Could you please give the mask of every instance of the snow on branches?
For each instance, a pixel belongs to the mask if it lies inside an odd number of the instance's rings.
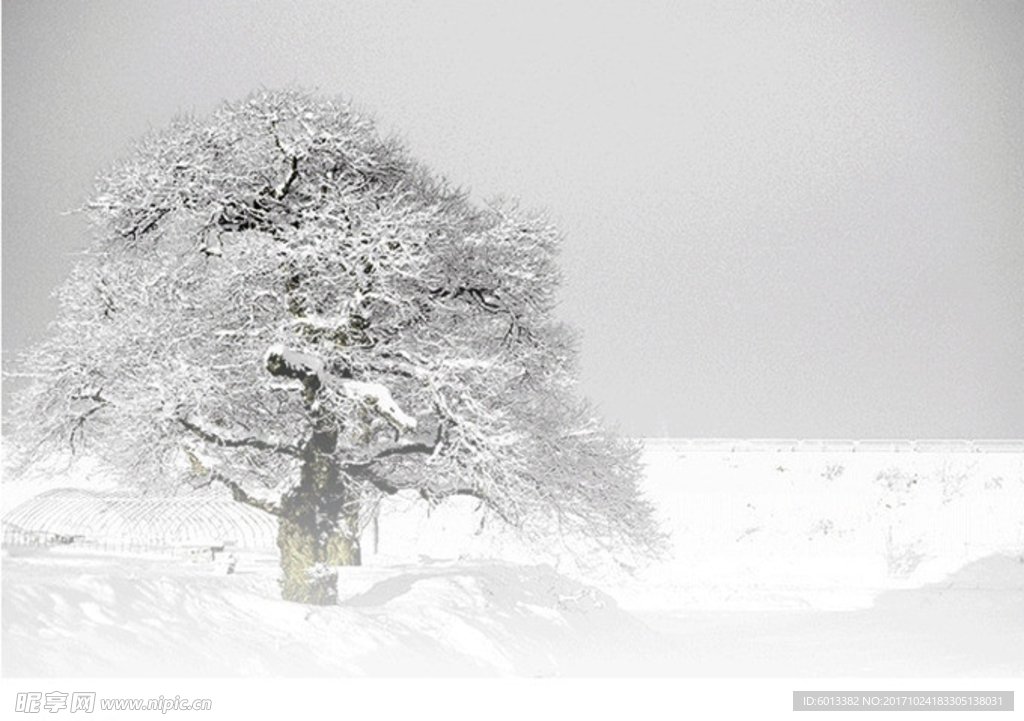
[[[25,438],[75,444],[107,458],[128,479],[156,484],[221,481],[241,500],[273,496],[287,501],[311,466],[326,461],[345,489],[344,512],[365,518],[381,495],[409,489],[434,504],[454,495],[476,496],[494,513],[517,527],[574,530],[613,546],[643,547],[660,536],[638,489],[640,470],[633,449],[606,432],[576,396],[574,334],[554,318],[559,233],[545,220],[505,203],[480,207],[420,166],[346,106],[299,92],[262,91],[220,108],[208,119],[183,118],[141,141],[130,155],[101,176],[96,196],[85,208],[97,232],[89,254],[60,291],[61,311],[53,335],[23,359],[36,381],[21,399]],[[187,451],[196,462],[174,463]]]
[[[316,392],[328,384],[332,390],[360,403],[366,408],[378,414],[391,424],[397,432],[411,431],[416,429],[417,421],[402,410],[395,401],[387,387],[381,384],[336,377],[326,372],[323,361],[312,355],[291,350],[278,343],[269,348],[265,356],[265,364],[271,375],[287,377],[301,381],[304,387],[311,392],[311,397],[315,397]]]

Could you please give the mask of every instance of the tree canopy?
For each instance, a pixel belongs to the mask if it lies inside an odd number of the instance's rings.
[[[238,499],[277,514],[315,457],[329,457],[346,489],[344,505],[356,536],[384,495],[410,490],[432,504],[454,495],[473,495],[494,515],[530,533],[571,532],[616,549],[649,550],[662,538],[638,489],[641,470],[636,446],[611,434],[578,394],[575,335],[555,318],[559,234],[546,219],[507,203],[477,204],[411,159],[399,143],[379,138],[371,123],[344,104],[297,91],[262,91],[219,108],[207,119],[185,117],[140,141],[131,154],[99,177],[94,195],[84,208],[96,233],[87,255],[59,291],[60,313],[48,339],[28,354],[23,365],[34,379],[16,407],[18,433],[44,447],[66,446],[100,456],[129,481],[160,485],[224,483]]]

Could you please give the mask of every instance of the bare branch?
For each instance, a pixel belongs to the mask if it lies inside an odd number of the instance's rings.
[[[275,190],[275,197],[279,200],[283,199],[288,193],[299,174],[298,167],[298,157],[294,156],[290,156],[290,174],[282,186]]]
[[[72,454],[76,453],[75,440],[77,435],[80,439],[84,434],[84,427],[87,420],[93,415],[104,408],[107,402],[101,402],[101,403],[84,412],[74,420],[68,439],[69,446]]]
[[[515,527],[516,523],[500,505],[491,497],[479,489],[467,487],[458,487],[458,488],[435,491],[420,490],[420,496],[430,504],[435,505],[450,497],[457,496],[466,496],[475,498],[479,500],[509,525]]]
[[[496,292],[491,289],[482,287],[470,287],[460,286],[453,289],[445,288],[432,289],[430,292],[431,296],[439,298],[449,298],[456,299],[465,296],[472,303],[490,312],[497,312],[502,310],[503,306],[499,301]]]
[[[421,455],[431,455],[437,450],[437,443],[430,444],[419,442],[417,443],[405,444],[386,447],[377,453],[369,462],[376,462],[393,456],[423,454]]]
[[[245,504],[275,516],[281,516],[281,510],[279,506],[267,500],[255,498],[249,494],[237,483],[217,472],[211,472],[212,479],[225,485],[231,492],[234,500]]]
[[[443,436],[443,424],[438,424],[437,431],[433,442],[429,443],[421,441],[411,443],[390,445],[380,449],[369,460],[353,465],[368,465],[390,457],[408,455],[434,455],[440,447]]]
[[[369,464],[349,464],[345,466],[344,472],[349,476],[357,480],[364,480],[370,483],[387,495],[393,495],[404,488],[395,484],[374,471]]]
[[[275,146],[284,156],[288,158],[290,166],[290,173],[288,177],[281,186],[272,190],[272,196],[278,200],[283,199],[288,193],[299,174],[298,169],[299,159],[297,155],[290,154],[285,150],[277,133],[277,121],[271,122],[272,134]]]
[[[192,474],[196,476],[204,476],[209,480],[205,483],[194,486],[198,488],[205,486],[212,482],[217,482],[222,484],[230,490],[234,500],[245,504],[272,515],[281,515],[281,510],[278,505],[268,500],[256,498],[248,493],[237,483],[221,473],[211,469],[197,455],[192,449],[185,447],[184,451],[192,468]]]
[[[207,442],[226,448],[249,448],[279,453],[301,459],[302,453],[298,447],[279,441],[274,441],[262,438],[252,437],[226,437],[215,432],[183,417],[179,417],[178,421],[185,428]]]

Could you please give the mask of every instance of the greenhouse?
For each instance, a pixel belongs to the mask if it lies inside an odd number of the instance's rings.
[[[17,506],[3,517],[3,546],[73,544],[99,547],[108,550],[152,550],[204,546],[216,547],[229,546],[241,549],[271,549],[275,544],[277,525],[273,517],[221,495],[195,494],[176,496],[152,496],[64,488],[47,491]]]

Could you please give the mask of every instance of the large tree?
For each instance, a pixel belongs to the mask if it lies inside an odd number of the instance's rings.
[[[433,505],[455,495],[474,496],[493,515],[527,532],[573,533],[614,550],[649,550],[661,541],[649,505],[640,498],[637,447],[610,434],[576,394],[574,337],[552,314],[559,277],[554,260],[559,237],[549,223],[505,203],[480,207],[417,164],[346,106],[300,92],[261,92],[220,108],[207,119],[183,118],[138,143],[131,155],[101,176],[86,209],[96,232],[90,250],[59,292],[61,311],[50,338],[25,357],[32,380],[16,408],[19,430],[37,443],[33,455],[59,445],[101,456],[130,482],[224,484],[236,500],[278,516],[284,598],[309,603],[332,603],[336,594],[336,567],[360,563],[360,533],[383,496],[409,490]]]

